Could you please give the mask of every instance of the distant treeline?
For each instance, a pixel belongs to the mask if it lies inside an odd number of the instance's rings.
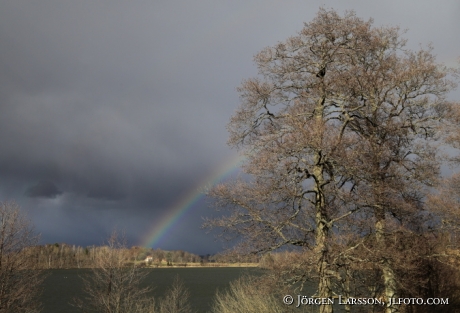
[[[110,248],[106,246],[90,246],[84,247],[62,243],[57,243],[28,247],[23,250],[24,258],[28,258],[33,268],[44,269],[84,268],[90,268],[95,267],[97,257]],[[180,250],[168,251],[160,249],[156,249],[134,246],[123,250],[129,256],[128,258],[130,263],[140,266],[162,266],[185,265],[188,263],[199,263],[203,264],[210,263],[256,263],[260,260],[258,256],[248,256],[238,255],[234,253],[230,254],[204,255],[198,255],[188,252]]]

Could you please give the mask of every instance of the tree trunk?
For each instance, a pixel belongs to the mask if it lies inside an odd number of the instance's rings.
[[[317,268],[319,277],[318,292],[318,298],[332,298],[331,281],[330,275],[328,274],[329,268],[329,254],[327,241],[329,234],[329,226],[327,225],[328,215],[325,209],[326,205],[324,194],[325,179],[324,178],[324,162],[322,152],[320,149],[314,157],[314,164],[313,173],[315,177],[315,188],[316,232],[316,253],[318,256],[318,261]],[[317,121],[319,127],[321,127],[323,123],[324,105],[326,97],[324,89],[322,88],[323,97],[318,102],[316,106],[315,120]],[[320,305],[320,313],[333,313],[333,306],[327,304],[325,305]]]
[[[327,223],[328,218],[325,209],[325,201],[322,189],[324,184],[323,171],[323,166],[319,164],[321,161],[321,152],[319,152],[315,158],[315,162],[317,165],[314,170],[314,174],[316,178],[316,221],[316,252],[318,256],[318,264],[317,266],[319,278],[318,293],[318,298],[332,298],[331,279],[328,273],[329,268],[327,239],[329,231]],[[332,313],[333,309],[332,305],[325,304],[327,305],[320,305],[320,313]]]
[[[322,213],[323,209],[318,205],[318,210],[316,216],[317,223],[316,246],[316,252],[319,257],[318,260],[318,266],[317,266],[319,278],[318,293],[318,298],[332,298],[331,279],[328,273],[329,262],[328,261],[328,250],[327,243],[328,229],[326,224],[325,226],[325,220],[326,216]],[[333,306],[325,304],[327,305],[320,305],[320,313],[333,313]]]
[[[395,313],[399,312],[399,306],[394,304],[390,304],[390,299],[397,297],[397,289],[396,285],[395,274],[391,266],[391,265],[387,259],[383,259],[381,267],[384,286],[384,295],[386,303],[385,313]],[[376,227],[376,238],[377,244],[380,250],[384,252],[385,246],[385,239],[384,235],[385,225],[385,218],[384,213],[382,209],[378,209],[376,214],[377,220],[375,227]]]
[[[325,298],[332,299],[331,281],[330,276],[329,278],[327,269],[329,265],[327,261],[327,251],[326,253],[322,253],[318,268],[319,276],[318,294],[318,298]],[[320,313],[333,313],[333,306],[328,304],[323,304],[325,305],[320,305]]]

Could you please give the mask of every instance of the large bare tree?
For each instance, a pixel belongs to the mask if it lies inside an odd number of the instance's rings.
[[[449,234],[449,241],[453,250],[454,251],[460,248],[459,236],[460,232],[460,173],[457,167],[457,171],[450,176],[441,179],[437,189],[430,195],[429,200],[430,209],[440,218],[441,222],[439,228]],[[451,148],[449,160],[452,166],[456,166],[460,165],[460,153],[458,152],[460,147],[460,102],[456,105],[451,106],[448,115],[446,122],[441,125],[440,130],[444,138],[444,142]]]
[[[38,298],[40,294],[41,289],[40,285],[43,280],[42,271],[35,267],[33,258],[28,258],[27,249],[38,244],[39,237],[34,231],[33,227],[20,210],[19,206],[13,202],[2,202],[0,205],[0,312],[39,312],[41,306]]]
[[[434,186],[439,173],[440,160],[437,149],[439,123],[446,119],[446,113],[450,112],[453,104],[446,100],[447,93],[457,86],[448,74],[455,74],[455,70],[437,64],[430,48],[414,52],[404,49],[404,41],[397,41],[396,32],[391,43],[373,51],[365,58],[358,60],[345,84],[353,94],[358,96],[355,101],[361,105],[362,109],[353,112],[349,124],[350,130],[359,137],[352,163],[353,188],[358,200],[358,207],[371,211],[373,228],[371,237],[375,242],[370,250],[374,255],[374,263],[382,272],[384,287],[383,296],[387,299],[396,297],[404,286],[402,280],[398,278],[396,272],[398,267],[406,270],[407,259],[401,255],[410,255],[411,246],[390,244],[388,238],[393,242],[404,243],[403,235],[411,237],[414,232],[423,232],[424,220],[427,216],[424,205],[425,200],[430,188]],[[388,306],[386,312],[398,312],[397,306]],[[399,251],[404,247],[404,252]]]
[[[254,57],[261,77],[246,80],[239,89],[242,104],[229,123],[230,138],[229,144],[242,150],[247,159],[243,169],[252,179],[219,185],[209,191],[209,195],[216,200],[216,206],[230,209],[230,215],[208,221],[208,226],[222,227],[225,234],[243,236],[241,246],[255,253],[262,253],[284,247],[299,247],[313,251],[313,256],[301,266],[313,261],[318,279],[317,297],[328,298],[333,297],[333,283],[343,281],[337,266],[339,259],[351,258],[358,242],[362,247],[365,238],[375,238],[374,250],[385,251],[385,234],[389,229],[388,216],[396,218],[390,222],[413,221],[421,207],[425,185],[429,185],[437,174],[436,149],[427,142],[435,136],[436,123],[441,119],[448,104],[444,96],[456,85],[446,78],[452,71],[437,64],[429,49],[416,52],[408,51],[398,29],[389,27],[373,28],[371,20],[363,21],[350,12],[342,16],[331,10],[321,9],[316,17],[295,36],[272,47],[266,48]],[[381,267],[386,298],[397,295],[397,279],[390,263],[382,262]],[[332,312],[332,306],[324,305],[319,312]],[[394,312],[398,308],[388,307],[387,312]],[[351,240],[343,244],[349,233]]]

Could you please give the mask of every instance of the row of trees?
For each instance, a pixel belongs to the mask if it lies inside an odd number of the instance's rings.
[[[226,251],[223,253],[221,253],[213,255],[209,255],[207,259],[208,261],[209,262],[226,264],[243,263],[251,263],[258,264],[260,260],[260,256],[255,254],[247,254],[239,253],[239,252],[235,250],[230,250],[232,251]]]
[[[240,149],[247,159],[242,170],[250,177],[212,187],[209,192],[219,210],[229,209],[230,214],[206,221],[206,226],[222,228],[226,240],[240,238],[238,249],[243,252],[257,254],[283,250],[296,251],[288,265],[279,269],[284,282],[294,284],[313,280],[317,285],[316,297],[331,298],[339,294],[349,296],[374,296],[386,299],[385,313],[400,312],[405,309],[395,304],[389,305],[389,299],[405,296],[448,296],[430,287],[430,269],[456,265],[454,249],[448,249],[447,232],[459,226],[459,175],[445,181],[440,180],[440,165],[449,160],[441,154],[443,147],[450,144],[460,145],[459,105],[446,100],[447,94],[455,88],[459,71],[437,63],[430,47],[416,51],[409,50],[397,27],[373,27],[372,20],[364,21],[351,12],[341,16],[333,10],[321,9],[315,18],[296,35],[272,47],[267,47],[254,57],[260,76],[245,80],[239,89],[242,104],[228,124],[231,146]],[[321,305],[320,313],[333,312],[331,305]],[[346,307],[347,311],[360,308]]]
[[[61,244],[55,243],[56,244],[38,245],[30,246],[23,250],[24,257],[34,261],[34,267],[45,269],[70,268],[88,268],[95,267],[99,256],[105,252],[108,248],[107,246],[92,246],[84,247],[62,243]],[[159,249],[155,249],[139,247],[134,246],[130,248],[125,247],[128,258],[127,262],[141,264],[148,256],[152,257],[152,264],[161,265],[162,263],[175,264],[194,263],[201,262],[202,257],[192,253],[179,250],[173,251],[167,251]]]

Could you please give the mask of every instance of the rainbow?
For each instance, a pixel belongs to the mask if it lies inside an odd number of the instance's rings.
[[[239,155],[229,158],[229,159],[216,169],[191,190],[190,190],[179,199],[172,207],[168,209],[163,217],[156,222],[146,236],[141,242],[141,246],[146,247],[154,247],[173,229],[175,224],[189,211],[193,208],[193,206],[198,200],[204,196],[203,192],[205,188],[216,184],[221,181],[235,170],[242,164],[244,157]]]

